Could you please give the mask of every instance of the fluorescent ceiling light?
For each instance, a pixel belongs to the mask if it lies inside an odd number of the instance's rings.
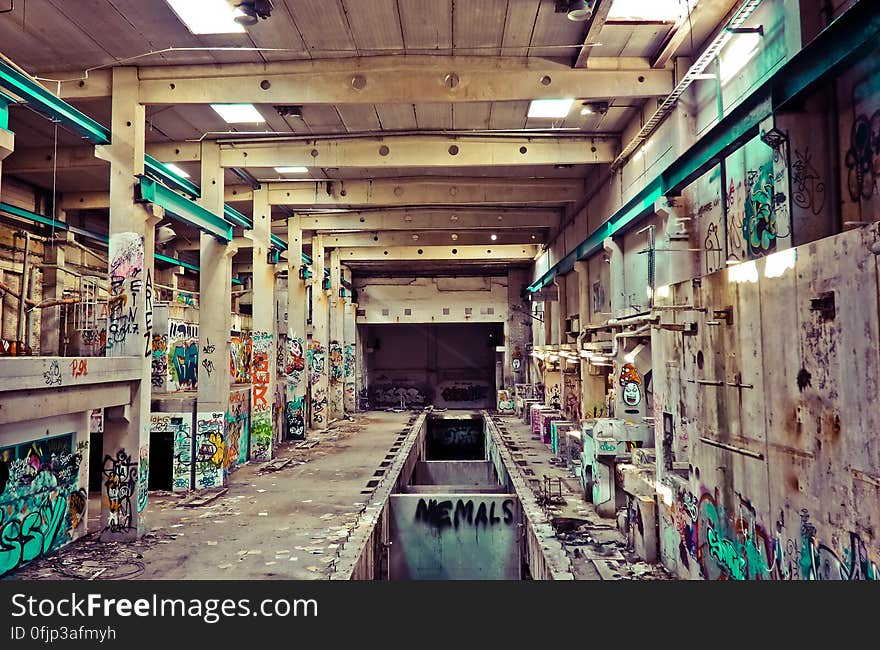
[[[528,113],[528,118],[562,118],[567,117],[575,100],[570,99],[540,99],[531,101]]]
[[[607,19],[611,21],[666,21],[678,22],[688,15],[688,7],[692,11],[698,0],[687,0],[687,6],[684,0],[613,0]]]
[[[234,21],[235,17],[245,15],[240,9],[234,8],[225,0],[165,0],[177,16],[193,34],[208,34],[241,33],[245,32],[244,26]]]
[[[262,123],[266,121],[252,104],[211,104],[211,107],[228,123]]]
[[[162,163],[168,170],[177,175],[184,178],[189,178],[191,175],[176,165],[172,163]]]
[[[308,173],[308,168],[304,166],[293,166],[291,167],[275,167],[274,169],[277,173],[282,174],[295,174]]]

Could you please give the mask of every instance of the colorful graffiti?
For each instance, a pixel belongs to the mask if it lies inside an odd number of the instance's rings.
[[[344,347],[344,351],[343,355],[344,359],[343,364],[343,374],[346,379],[353,379],[355,375],[356,354],[355,345],[352,343],[347,343]]]
[[[168,363],[167,359],[168,337],[166,334],[153,334],[151,349],[152,353],[151,362],[151,383],[153,387],[164,389],[165,388],[168,375]]]
[[[226,415],[226,445],[227,453],[225,465],[228,472],[247,461],[249,440],[250,404],[250,391],[246,390],[230,391],[229,410]]]
[[[235,384],[251,383],[251,341],[250,337],[246,332],[239,335],[233,335],[230,340],[230,381]]]
[[[747,187],[744,216],[742,224],[742,236],[747,246],[747,250],[750,257],[760,256],[775,249],[778,233],[772,165],[766,165],[757,170],[748,170],[746,183]]]
[[[577,374],[571,373],[567,373],[563,375],[563,380],[565,391],[563,410],[567,418],[572,421],[578,422],[582,419],[581,402],[581,385],[580,378]]]
[[[108,510],[109,514],[106,530],[112,533],[125,533],[134,528],[134,506],[131,499],[136,498],[138,466],[124,448],[117,451],[115,458],[107,454],[104,459],[102,472],[104,477],[105,499],[104,503]]]
[[[137,476],[138,480],[137,494],[138,504],[137,506],[139,514],[146,509],[148,502],[149,458],[149,445],[140,446],[139,453],[139,460]]]
[[[269,400],[271,384],[270,357],[273,347],[273,335],[268,332],[261,332],[255,331],[252,335],[252,352],[253,356],[252,373],[253,393],[251,415],[252,426],[251,431],[251,438],[250,459],[258,461],[270,460],[272,456],[273,428],[272,405]]]
[[[343,377],[344,369],[343,353],[342,346],[335,340],[330,342],[329,351],[329,370],[330,380],[336,382],[340,381]]]
[[[32,348],[23,342],[4,338],[0,338],[0,356],[29,356],[33,354]]]
[[[197,416],[195,446],[195,485],[197,489],[220,487],[225,483],[225,466],[226,456],[225,433],[225,414],[221,412],[199,412]]]
[[[150,415],[150,433],[171,433],[173,445],[172,458],[172,491],[186,491],[192,488],[192,465],[193,449],[192,426],[192,414],[184,412],[157,412]]]
[[[545,387],[546,393],[546,402],[549,407],[553,409],[560,410],[561,408],[561,396],[560,387],[558,383]]]
[[[84,490],[79,487],[79,473],[84,445],[74,453],[73,446],[74,434],[72,433],[0,449],[0,576],[53,551],[70,540],[82,522],[85,513]]]
[[[308,359],[310,375],[310,382],[313,386],[319,383],[325,367],[325,351],[321,342],[314,340],[310,342],[307,355]]]
[[[284,368],[284,373],[287,377],[288,381],[294,390],[300,386],[301,381],[306,362],[304,354],[303,339],[295,336],[289,336],[287,340],[287,356]]]
[[[622,395],[623,402],[629,406],[638,406],[641,402],[641,378],[635,368],[632,364],[627,363],[622,366],[619,378],[619,385],[623,388]]]
[[[304,400],[305,396],[296,396],[285,404],[285,437],[288,439],[305,439]]]
[[[151,331],[139,332],[138,297],[142,288],[142,277],[144,266],[144,238],[133,231],[112,234],[109,243],[109,268],[110,290],[106,350],[107,354],[112,356],[125,353],[125,344],[130,335],[138,336],[146,335],[149,344]]]

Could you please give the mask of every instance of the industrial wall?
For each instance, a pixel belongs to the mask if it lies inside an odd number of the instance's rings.
[[[495,406],[495,377],[496,347],[502,343],[502,327],[501,323],[440,323],[436,324],[408,324],[370,325],[364,328],[362,339],[367,361],[367,384],[370,403],[373,408],[424,406],[432,404],[439,408],[489,408]]]
[[[665,330],[663,323],[653,334],[655,421],[658,459],[661,561],[680,577],[747,579],[861,579],[878,577],[880,508],[880,411],[871,404],[880,383],[878,278],[880,247],[880,226],[855,230],[673,286],[664,304],[693,304],[694,311],[667,313],[662,323],[696,322],[696,334]]]

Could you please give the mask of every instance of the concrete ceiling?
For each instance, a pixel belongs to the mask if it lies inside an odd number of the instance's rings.
[[[227,66],[250,64],[282,67],[296,61],[332,66],[334,58],[372,62],[388,56],[452,56],[477,67],[497,62],[507,72],[506,57],[514,57],[525,66],[551,66],[555,70],[591,67],[590,59],[603,69],[631,70],[634,63],[649,76],[666,49],[686,55],[707,36],[734,4],[733,0],[701,0],[686,26],[666,22],[611,22],[603,19],[611,0],[600,0],[594,23],[568,21],[564,13],[555,13],[555,0],[275,0],[272,16],[238,34],[193,36],[163,0],[17,0],[13,12],[0,15],[0,52],[27,71],[45,79],[73,79],[98,77],[113,65],[135,65],[161,71],[164,66],[202,66],[212,74],[222,74]],[[368,138],[385,134],[427,133],[500,135],[545,133],[560,137],[591,135],[612,137],[619,147],[620,134],[649,97],[613,95],[601,98],[609,104],[606,114],[581,115],[576,106],[565,120],[528,119],[529,100],[498,100],[486,89],[477,101],[418,101],[420,78],[415,77],[411,101],[303,103],[301,117],[281,116],[272,103],[254,102],[266,123],[257,127],[281,137],[299,136]],[[584,189],[601,175],[604,164],[448,165],[442,166],[310,166],[306,179],[399,184],[398,179],[441,178],[443,183],[508,183],[512,190],[525,183],[576,181]],[[10,128],[16,133],[16,148],[46,158],[46,165],[17,172],[15,154],[8,159],[8,173],[47,190],[94,199],[109,188],[109,170],[100,163],[59,165],[64,151],[84,146],[81,139],[20,105],[11,110]],[[207,104],[194,102],[146,105],[146,140],[154,145],[244,137],[255,125],[233,126],[225,123]],[[409,191],[412,201],[383,206],[371,193],[369,201],[323,201],[273,209],[280,233],[291,210],[413,208],[438,205],[435,199]],[[111,121],[109,96],[69,101],[107,126]],[[365,270],[390,272],[402,265],[428,267],[429,261],[367,261],[350,263]],[[281,178],[271,167],[242,167],[241,171],[265,183]],[[512,207],[500,191],[497,205],[489,196],[462,205]],[[198,183],[199,162],[177,162]],[[240,186],[242,177],[226,169],[226,184]],[[575,202],[563,197],[553,208],[558,214]],[[232,205],[250,214],[248,198]],[[462,266],[437,261],[441,272]],[[535,189],[537,196],[554,196],[553,185],[545,192]]]

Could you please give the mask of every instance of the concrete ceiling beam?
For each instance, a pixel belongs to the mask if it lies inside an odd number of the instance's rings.
[[[509,229],[522,229],[530,232],[555,226],[559,220],[559,211],[543,209],[523,210],[461,209],[423,209],[419,210],[384,210],[331,213],[301,214],[301,225],[303,230],[335,232],[346,230],[364,231],[369,232],[427,230],[468,230],[499,231]],[[283,232],[282,223],[278,224],[278,233]]]
[[[340,262],[387,261],[457,261],[461,260],[472,261],[512,261],[533,259],[540,250],[540,246],[526,244],[522,245],[438,246],[359,247],[340,248]]]
[[[327,167],[437,167],[578,164],[611,163],[619,151],[618,137],[596,136],[542,137],[485,136],[395,136],[319,139],[305,141],[237,143],[221,145],[221,166],[229,167],[266,168],[288,166]]]
[[[148,105],[226,103],[302,104],[359,104],[496,101],[520,101],[545,98],[572,97],[582,99],[633,98],[667,95],[673,88],[672,72],[650,69],[650,62],[643,58],[590,57],[586,66],[575,69],[536,58],[516,57],[460,57],[424,55],[405,55],[281,62],[264,64],[222,64],[175,66],[139,66],[139,102]],[[60,83],[60,96],[65,99],[91,99],[110,96],[110,87],[106,71],[93,71],[85,78]],[[58,93],[59,83],[48,83],[47,88]]]

